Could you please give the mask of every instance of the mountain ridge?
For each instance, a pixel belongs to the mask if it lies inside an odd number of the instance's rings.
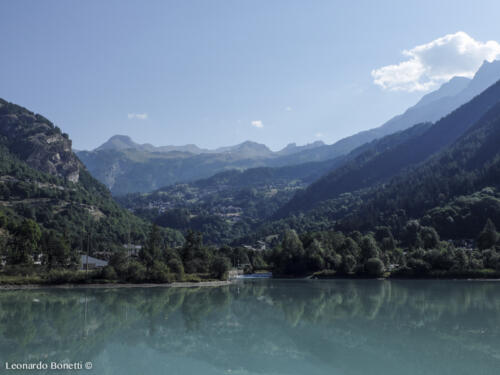
[[[373,155],[363,154],[353,161],[327,174],[311,185],[303,192],[297,195],[281,209],[277,217],[283,217],[295,211],[302,211],[310,208],[322,201],[333,198],[339,194],[367,187],[396,175],[404,169],[421,162],[454,142],[460,137],[500,100],[500,82],[497,82],[473,99],[434,124],[423,134],[417,137],[410,138],[405,142],[381,153]]]
[[[143,241],[149,228],[147,223],[129,213],[115,202],[106,187],[95,179],[72,151],[69,136],[47,119],[20,106],[0,99],[0,244],[9,243],[14,240],[22,225],[29,225],[40,230],[42,234],[53,235],[69,245],[75,251],[83,251],[84,233],[93,232],[92,251],[101,251],[116,250],[129,239],[135,241]],[[162,232],[166,239],[179,244],[182,240],[182,235],[174,231],[166,230]]]

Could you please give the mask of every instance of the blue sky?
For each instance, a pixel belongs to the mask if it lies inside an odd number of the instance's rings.
[[[216,1],[46,1],[5,0],[0,3],[0,97],[45,115],[70,135],[76,149],[92,149],[114,134],[127,134],[137,141],[159,145],[192,143],[211,148],[253,140],[277,149],[291,142],[303,144],[320,139],[329,143],[362,130],[378,126],[411,105],[451,74],[464,71],[470,75],[480,58],[496,56],[498,44],[484,44],[488,41],[500,41],[500,3],[496,1],[298,1],[290,0]],[[472,60],[458,61],[456,40],[470,43]],[[449,39],[440,50],[432,42],[459,31],[467,33]],[[429,47],[424,66],[420,64],[421,53],[413,48],[422,45]]]

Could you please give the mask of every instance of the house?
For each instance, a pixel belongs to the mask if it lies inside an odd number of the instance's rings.
[[[124,247],[126,249],[128,258],[129,257],[137,257],[139,254],[142,248],[142,246],[140,245],[129,244],[125,244]]]
[[[81,268],[82,270],[86,270],[88,264],[88,269],[102,268],[107,266],[108,262],[104,260],[99,259],[89,256],[85,255],[81,255]]]

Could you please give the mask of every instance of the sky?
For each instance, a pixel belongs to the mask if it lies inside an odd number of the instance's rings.
[[[292,142],[303,144],[321,140],[329,144],[354,133],[378,126],[415,103],[424,95],[455,75],[472,76],[482,61],[500,58],[500,1],[458,1],[382,1],[213,0],[153,1],[0,0],[0,97],[44,115],[70,135],[75,149],[93,149],[115,134],[127,134],[137,142],[158,145],[196,144],[206,148],[232,145],[248,140],[264,143],[275,151]]]

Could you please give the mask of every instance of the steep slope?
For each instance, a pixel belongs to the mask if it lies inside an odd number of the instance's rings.
[[[145,194],[135,193],[116,198],[120,204],[138,215],[159,225],[186,231],[190,229],[201,232],[205,241],[212,244],[219,244],[227,243],[246,234],[255,223],[268,218],[282,205],[291,198],[294,192],[310,183],[342,161],[337,159],[329,161],[309,163],[278,168],[259,167],[247,169],[243,171],[233,170],[218,173],[206,179],[164,187],[154,192]]]
[[[340,167],[364,153],[374,155],[407,141],[411,138],[419,136],[429,129],[432,124],[419,124],[407,132],[401,132],[373,141],[354,150],[348,155],[321,162],[312,162],[289,166],[272,168],[266,167],[250,168],[243,171],[233,170],[219,173],[209,178],[162,188],[154,192],[146,194],[131,194],[116,198],[123,206],[144,218],[151,220],[160,225],[183,230],[194,229],[201,232],[208,242],[218,244],[231,242],[248,234],[260,223],[268,220],[275,214],[277,209],[290,200],[295,192],[305,187],[328,171]]]
[[[106,187],[92,178],[86,169],[71,150],[71,140],[48,120],[23,108],[0,99],[0,209],[1,223],[0,237],[7,241],[17,233],[24,219],[32,219],[38,224],[43,232],[51,230],[64,237],[72,249],[82,249],[85,233],[92,232],[92,250],[108,251],[118,247],[129,239],[140,242],[148,231],[148,224],[119,207],[113,200]],[[165,238],[177,244],[182,238],[179,233],[172,231],[164,231]]]
[[[398,228],[410,218],[424,218],[424,222],[431,223],[452,238],[475,237],[488,218],[494,219],[499,226],[500,206],[496,202],[493,191],[484,191],[480,194],[489,203],[487,208],[484,204],[480,210],[472,210],[472,203],[461,216],[466,217],[468,222],[474,222],[474,225],[460,225],[459,221],[455,221],[457,214],[449,211],[442,218],[443,210],[436,208],[454,201],[457,206],[457,197],[476,194],[486,188],[500,188],[500,116],[500,102],[486,113],[459,139],[452,145],[426,162],[399,175],[383,186],[377,187],[368,192],[360,209],[342,221],[341,227],[361,229],[383,224]],[[492,208],[497,207],[496,211]]]
[[[40,170],[40,171],[64,178],[72,182],[78,182],[81,164],[75,155],[71,152],[71,142],[66,134],[61,133],[61,131],[42,116],[27,111],[23,108],[9,103],[0,98],[0,134],[3,138],[3,144],[15,155],[26,162],[31,167]]]
[[[343,139],[330,146],[326,146],[327,150],[322,150],[323,153],[333,157],[344,154],[365,143],[392,133],[406,129],[418,123],[427,122],[435,122],[470,100],[500,79],[500,60],[489,62],[485,61],[477,72],[472,80],[462,77],[454,77],[448,82],[444,84],[437,90],[426,95],[415,105],[406,110],[403,114],[394,117],[379,127],[358,133],[352,136]]]
[[[317,142],[303,146],[290,145],[277,152],[273,152],[263,145],[248,141],[235,146],[223,147],[213,150],[202,149],[194,145],[156,147],[149,144],[140,144],[133,142],[128,136],[115,136],[94,151],[81,151],[76,153],[94,176],[109,187],[115,196],[135,192],[149,192],[164,186],[179,183],[183,183],[209,177],[219,172],[230,169],[244,169],[258,167],[279,167],[334,159],[347,154],[364,144],[423,122],[435,122],[471,99],[500,78],[500,60],[491,63],[485,62],[472,80],[458,76],[444,84],[437,90],[426,95],[415,105],[402,114],[395,117],[381,126],[343,139],[332,145],[327,145]]]
[[[307,210],[322,201],[333,198],[342,193],[369,187],[396,175],[405,169],[422,161],[451,144],[463,134],[493,106],[500,100],[500,83],[496,83],[481,94],[472,100],[439,121],[418,137],[411,137],[405,142],[379,153],[364,152],[353,161],[323,177],[303,192],[292,199],[280,212],[279,216],[285,216],[291,212],[299,210]]]

